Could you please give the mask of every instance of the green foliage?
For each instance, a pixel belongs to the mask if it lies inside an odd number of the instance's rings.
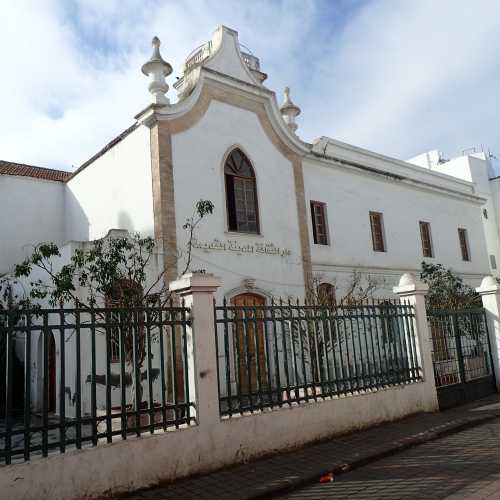
[[[479,294],[471,287],[464,283],[462,277],[455,275],[451,269],[447,269],[441,264],[428,263],[423,261],[420,275],[420,279],[429,285],[429,292],[426,298],[427,307],[431,309],[461,309],[471,307],[481,306],[481,300]]]
[[[14,275],[15,279],[30,277],[35,268],[43,273],[45,279],[30,280],[27,300],[33,303],[46,299],[53,308],[68,303],[78,307],[93,308],[107,304],[122,308],[153,305],[169,300],[168,284],[163,282],[164,271],[153,280],[153,284],[146,290],[147,276],[146,272],[154,252],[155,242],[151,237],[142,238],[138,233],[130,237],[125,237],[96,240],[86,249],[76,249],[69,262],[56,271],[54,267],[56,259],[61,257],[60,250],[55,243],[41,243],[35,247],[33,253],[20,264],[15,267]],[[214,205],[210,200],[200,200],[196,203],[193,215],[187,219],[183,227],[187,230],[189,235],[186,256],[186,266],[183,273],[188,270],[191,262],[192,241],[195,229],[204,217],[213,213]],[[83,295],[77,291],[83,290]]]
[[[55,307],[68,302],[80,307],[94,307],[99,304],[99,300],[104,301],[107,297],[112,296],[117,283],[124,282],[132,282],[142,287],[146,280],[146,268],[152,256],[155,243],[151,237],[143,238],[136,234],[129,238],[112,238],[93,242],[88,250],[76,249],[68,264],[63,265],[58,271],[54,271],[54,257],[61,257],[59,249],[54,243],[43,243],[36,246],[31,256],[15,267],[14,274],[16,278],[29,278],[34,268],[38,268],[46,273],[48,279],[44,280],[40,279],[30,281],[29,300],[40,300],[47,299],[51,306]],[[122,294],[119,306],[124,307],[131,305],[131,297]],[[78,286],[85,290],[85,296],[80,298],[76,292]],[[136,293],[134,299],[136,304],[137,300]]]

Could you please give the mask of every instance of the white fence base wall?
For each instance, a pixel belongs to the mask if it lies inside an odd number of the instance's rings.
[[[0,468],[0,497],[12,500],[91,500],[151,486],[199,473],[207,472],[276,452],[292,449],[308,443],[405,417],[418,412],[438,410],[434,380],[428,377],[424,382],[388,388],[370,393],[353,395],[255,414],[221,420],[200,422],[200,426],[107,444],[81,450],[73,450],[61,455],[55,455]]]

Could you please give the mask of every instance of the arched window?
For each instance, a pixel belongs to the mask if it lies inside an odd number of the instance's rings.
[[[234,231],[250,233],[259,233],[257,197],[255,175],[249,160],[240,149],[234,149],[228,157],[225,163],[225,180],[228,218],[228,227],[230,231]]]
[[[334,305],[336,302],[336,290],[334,286],[328,283],[322,283],[318,285],[317,295],[318,293],[318,301],[320,305]]]

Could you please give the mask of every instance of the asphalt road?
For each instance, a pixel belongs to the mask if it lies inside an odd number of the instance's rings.
[[[279,498],[300,499],[436,499],[460,499],[477,500],[486,498],[500,500],[500,418],[483,425],[423,444],[352,471],[334,477],[333,482],[314,484]]]

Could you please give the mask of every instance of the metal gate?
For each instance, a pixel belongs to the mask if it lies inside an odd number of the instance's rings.
[[[440,408],[444,409],[466,403],[486,396],[496,391],[492,360],[485,312],[483,308],[454,311],[436,310],[427,312],[432,340],[432,351],[435,378]]]

